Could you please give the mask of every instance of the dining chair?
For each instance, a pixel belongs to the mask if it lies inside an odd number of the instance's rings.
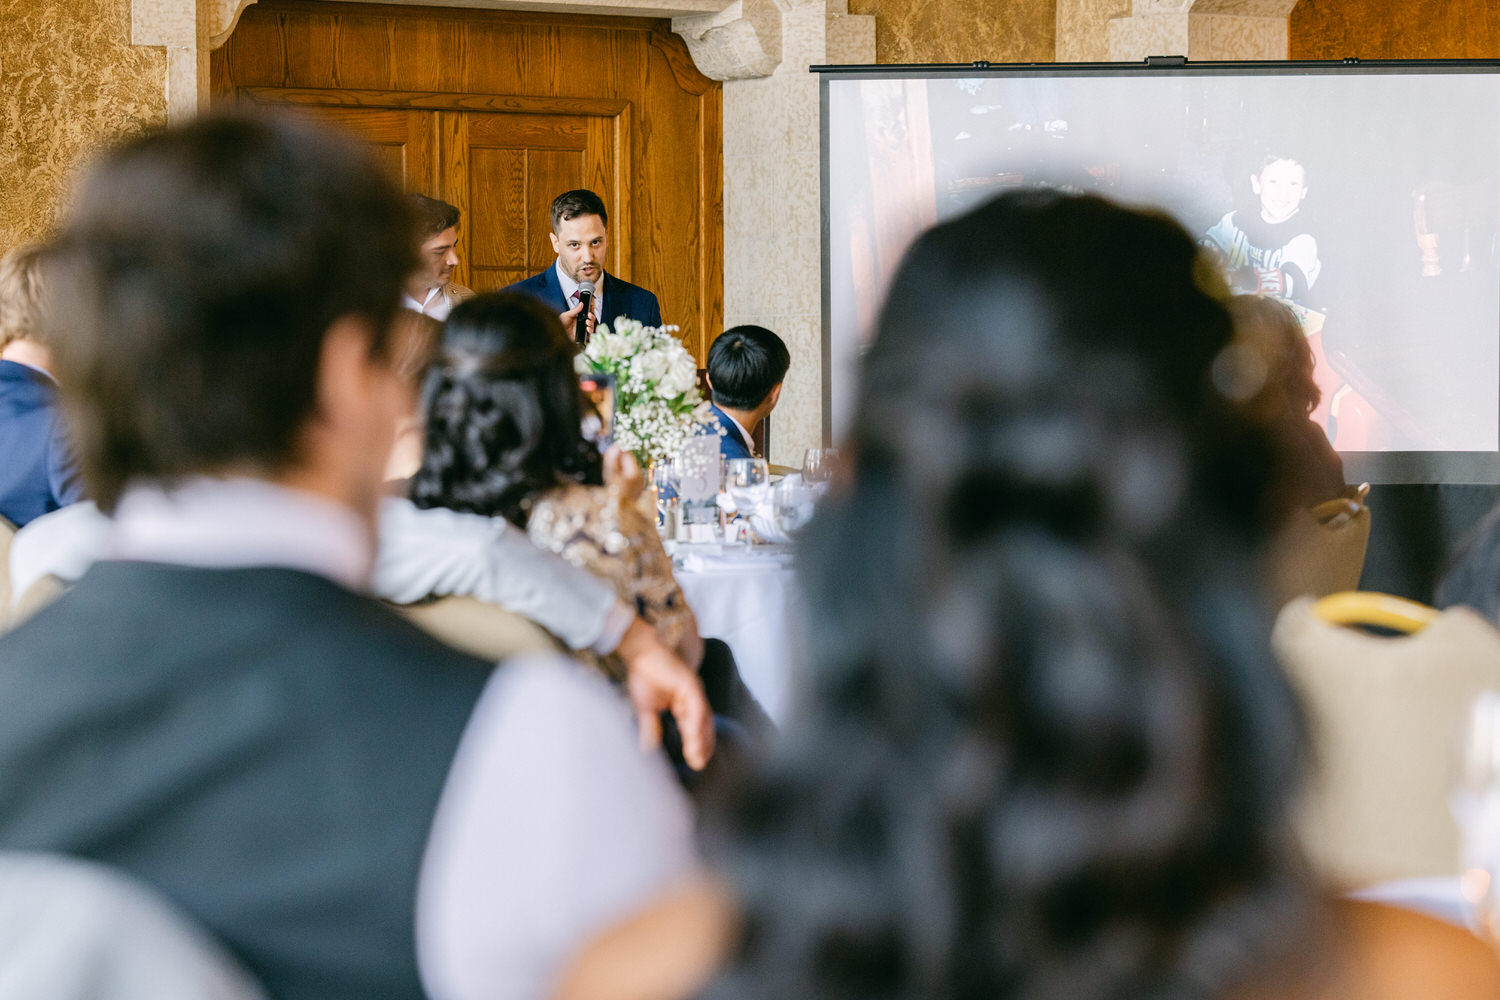
[[[557,652],[562,646],[545,629],[523,616],[472,597],[453,595],[408,605],[388,604],[396,612],[444,643],[474,656],[493,661],[528,652]]]
[[[1443,611],[1390,595],[1360,592],[1294,600],[1280,612],[1273,631],[1273,649],[1304,704],[1312,741],[1311,769],[1297,817],[1300,838],[1319,873],[1336,887],[1358,888],[1398,879],[1458,875],[1461,832],[1450,808],[1460,739],[1471,705],[1481,691],[1500,688],[1500,632],[1471,610],[1460,606]]]
[[[1370,537],[1371,512],[1364,500],[1368,493],[1368,483],[1347,494],[1297,512],[1271,541],[1269,555],[1271,596],[1278,607],[1299,596],[1319,597],[1358,588]]]

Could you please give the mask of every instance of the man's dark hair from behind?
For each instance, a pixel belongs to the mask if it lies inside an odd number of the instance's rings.
[[[608,216],[604,203],[600,197],[591,191],[584,189],[578,189],[563,193],[553,200],[550,211],[551,226],[554,233],[558,232],[560,223],[580,216],[595,215],[599,217],[602,225],[608,227]]]
[[[406,196],[416,222],[416,230],[417,242],[425,241],[449,228],[457,227],[460,219],[460,210],[448,202],[418,193],[411,193]]]
[[[709,350],[707,364],[708,376],[713,388],[713,402],[718,406],[741,410],[752,410],[763,402],[775,386],[784,380],[790,364],[790,353],[781,338],[768,329],[753,325],[742,325],[727,330],[714,341]]]
[[[266,476],[294,465],[302,431],[313,416],[323,336],[338,319],[353,316],[370,324],[372,356],[384,357],[403,279],[416,264],[409,206],[373,161],[348,140],[290,121],[234,115],[206,117],[190,125],[131,142],[106,155],[85,180],[69,225],[57,240],[57,353],[65,404],[70,407],[85,481],[102,510],[112,511],[129,479],[165,480],[230,470]]]

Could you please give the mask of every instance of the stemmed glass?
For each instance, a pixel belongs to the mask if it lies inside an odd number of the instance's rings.
[[[782,533],[789,537],[799,531],[811,518],[814,512],[815,498],[813,490],[805,483],[800,475],[789,474],[773,488],[773,513],[776,524]]]
[[[838,461],[838,451],[830,448],[810,448],[805,451],[802,469],[802,478],[805,483],[816,488],[821,488],[832,476]]]
[[[1493,945],[1500,947],[1500,691],[1484,691],[1477,697],[1470,711],[1463,736],[1458,782],[1454,790],[1453,808],[1461,833],[1461,889],[1478,931]]]
[[[653,483],[656,500],[657,522],[658,531],[663,539],[675,538],[681,475],[675,462],[668,460],[655,464],[652,468]]]
[[[749,519],[767,498],[770,487],[768,463],[764,459],[746,458],[735,458],[727,462],[725,474],[725,490],[734,503],[736,512],[746,527],[746,546],[750,545]]]

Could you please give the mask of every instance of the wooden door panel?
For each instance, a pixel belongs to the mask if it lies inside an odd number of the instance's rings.
[[[476,290],[501,287],[544,269],[556,259],[550,243],[550,203],[557,194],[580,187],[591,187],[608,200],[618,185],[613,116],[566,113],[523,113],[467,111],[455,115],[456,127],[444,129],[445,192],[466,214],[468,276]],[[611,246],[605,265],[616,274],[621,258],[612,211]],[[448,142],[460,144],[462,154],[449,156]]]
[[[404,190],[431,193],[437,178],[436,125],[434,112],[419,110],[324,106],[303,103],[283,104],[272,99],[259,98],[257,104],[275,104],[297,116],[347,132],[371,147],[377,158]]]

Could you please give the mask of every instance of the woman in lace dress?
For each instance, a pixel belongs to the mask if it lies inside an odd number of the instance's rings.
[[[618,594],[691,666],[702,662],[704,648],[695,619],[677,584],[653,523],[637,506],[643,479],[632,458],[613,450],[603,457],[581,432],[585,404],[572,363],[576,349],[551,313],[528,297],[490,293],[458,305],[449,317],[423,387],[425,426],[422,464],[412,482],[412,498],[418,507],[439,507],[503,518],[526,530],[534,542],[613,584]],[[615,682],[623,681],[623,666],[611,655],[597,658],[600,669]]]

